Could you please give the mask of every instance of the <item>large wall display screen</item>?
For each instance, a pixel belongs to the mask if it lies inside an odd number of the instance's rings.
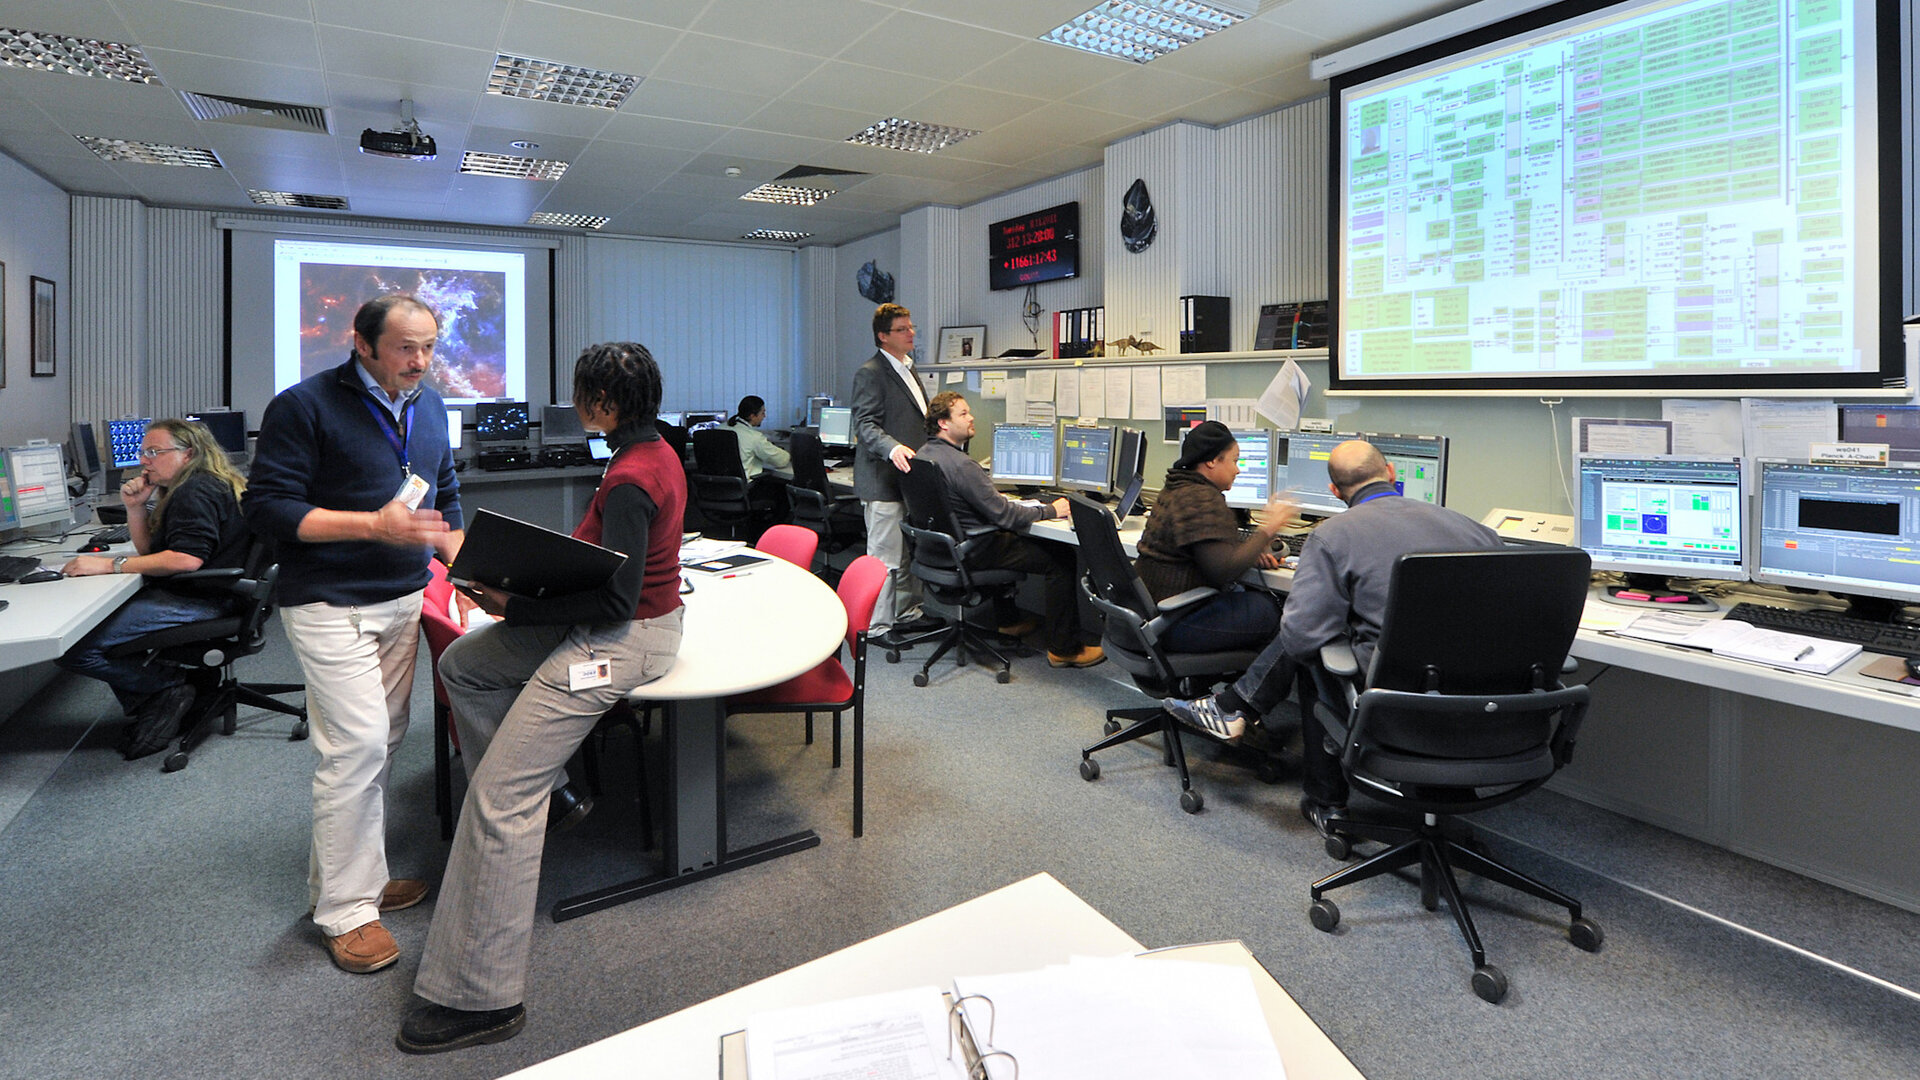
[[[1602,5],[1572,0],[1335,78],[1333,85],[1334,387],[1376,390],[1878,388],[1900,378],[1898,65],[1895,9],[1872,0],[1643,0]]]
[[[337,241],[280,239],[273,244],[274,321],[274,392],[342,362],[352,349],[352,318],[363,301],[392,292],[412,293],[437,313],[441,333],[427,380],[451,405],[500,398],[526,400],[526,340],[522,319],[526,304],[526,257],[523,253],[342,243]]]

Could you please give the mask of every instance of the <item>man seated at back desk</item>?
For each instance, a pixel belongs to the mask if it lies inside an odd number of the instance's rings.
[[[1063,497],[1045,505],[1017,502],[994,490],[984,469],[962,449],[974,433],[974,420],[967,400],[958,392],[946,391],[933,396],[926,415],[927,441],[916,456],[936,466],[945,478],[955,516],[963,535],[998,529],[968,556],[968,565],[980,569],[1006,569],[1045,574],[1045,634],[1049,665],[1056,667],[1089,667],[1105,659],[1100,646],[1082,644],[1076,583],[1076,549],[1065,544],[1047,543],[1014,534],[1039,520],[1068,517],[1069,505]],[[1031,626],[1015,625],[1019,614],[1009,599],[998,603],[995,617],[1003,633],[1030,632]]]
[[[1162,704],[1180,721],[1231,740],[1241,736],[1250,717],[1267,717],[1285,700],[1298,666],[1317,671],[1319,649],[1334,640],[1349,639],[1361,671],[1366,673],[1381,632],[1393,566],[1401,554],[1493,550],[1503,546],[1497,533],[1457,512],[1398,495],[1394,468],[1371,443],[1351,439],[1338,445],[1328,457],[1329,487],[1350,509],[1319,524],[1304,544],[1281,617],[1279,633],[1234,685],[1197,700],[1166,699]],[[1323,727],[1311,708],[1302,710],[1303,815],[1325,834],[1329,821],[1344,811],[1348,791],[1336,751],[1326,747]]]

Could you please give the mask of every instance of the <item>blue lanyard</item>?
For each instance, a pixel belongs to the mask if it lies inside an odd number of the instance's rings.
[[[377,425],[389,443],[405,475],[411,475],[409,441],[411,422],[417,398],[408,402],[404,410],[404,420],[396,420],[391,412],[383,409],[374,402],[369,394],[362,401],[375,417]]]
[[[1397,491],[1391,490],[1376,493],[1360,500],[1355,505],[1361,505],[1382,497],[1397,496],[1401,493]]]

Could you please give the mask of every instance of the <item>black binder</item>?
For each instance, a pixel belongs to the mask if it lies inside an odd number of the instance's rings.
[[[485,509],[478,509],[468,527],[462,547],[449,570],[449,580],[458,585],[481,583],[516,595],[537,598],[594,590],[605,584],[627,559],[627,555]]]

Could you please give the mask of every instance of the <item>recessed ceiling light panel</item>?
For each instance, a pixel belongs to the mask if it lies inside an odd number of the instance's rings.
[[[467,150],[462,157],[460,172],[474,174],[536,180],[559,180],[570,166],[567,161],[528,158]]]
[[[742,235],[742,239],[757,240],[768,240],[784,242],[794,242],[811,237],[813,233],[761,228]]]
[[[1143,64],[1246,19],[1252,13],[1213,3],[1201,3],[1194,0],[1107,0],[1042,36],[1040,40],[1102,55]]]
[[[176,146],[92,136],[75,136],[78,140],[102,160],[111,162],[122,161],[144,164],[223,169],[223,164],[214,152],[208,149]]]
[[[611,219],[605,216],[552,212],[536,212],[530,215],[527,224],[535,225],[593,229],[602,229]]]
[[[0,64],[139,83],[160,84],[160,79],[138,46],[0,27]]]
[[[845,142],[906,151],[932,153],[977,134],[978,130],[959,128],[893,117],[876,123],[848,138]]]
[[[498,95],[614,110],[619,108],[642,80],[640,76],[561,64],[548,61],[502,53],[497,56],[486,86],[486,92]]]
[[[338,196],[305,194],[270,190],[248,189],[248,195],[255,204],[263,205],[335,210],[346,210],[350,207],[347,198]]]
[[[769,183],[759,186],[739,196],[743,200],[786,205],[813,206],[835,193],[831,190]]]

